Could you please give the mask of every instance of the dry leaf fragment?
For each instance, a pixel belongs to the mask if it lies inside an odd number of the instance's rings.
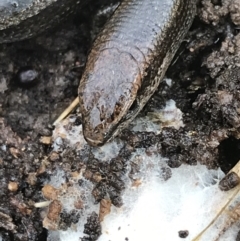
[[[110,213],[111,209],[111,200],[109,199],[102,199],[100,203],[99,217],[99,221],[101,222],[103,221],[105,216]]]
[[[40,143],[47,145],[51,145],[52,141],[52,137],[50,136],[41,136],[39,142],[40,140]]]

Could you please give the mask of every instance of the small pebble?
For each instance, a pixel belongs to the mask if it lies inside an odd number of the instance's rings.
[[[17,84],[21,86],[22,87],[29,88],[27,87],[32,87],[37,84],[38,80],[38,72],[31,67],[23,67],[17,72],[16,76],[16,80]]]
[[[16,182],[11,182],[11,180],[8,184],[8,190],[12,192],[16,192],[18,189],[18,183]]]
[[[79,115],[76,119],[74,124],[77,126],[81,125],[82,123],[81,117]]]
[[[51,152],[49,157],[50,161],[55,162],[53,161],[58,161],[60,158],[59,154],[57,152],[53,151],[54,152]]]
[[[185,238],[189,235],[189,231],[187,230],[182,230],[178,232],[179,234],[180,239],[181,238]]]
[[[28,183],[33,186],[36,185],[37,181],[36,173],[34,172],[30,172],[28,175],[27,179],[27,183]]]
[[[42,189],[42,193],[45,198],[49,200],[53,200],[57,199],[59,192],[59,190],[48,184],[46,184]]]
[[[234,172],[231,172],[225,176],[219,183],[219,186],[220,190],[225,191],[227,191],[235,187],[240,183],[240,179],[238,175]]]

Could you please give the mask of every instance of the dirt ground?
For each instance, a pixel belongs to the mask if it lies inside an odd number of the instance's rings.
[[[25,241],[47,240],[47,230],[43,228],[42,223],[41,211],[33,207],[33,203],[42,200],[42,188],[44,183],[59,165],[64,169],[73,172],[79,170],[85,165],[88,172],[97,173],[100,168],[110,174],[96,183],[93,193],[96,202],[100,202],[104,197],[105,193],[109,193],[113,205],[121,207],[121,193],[124,189],[124,183],[120,180],[125,171],[125,162],[134,149],[142,146],[151,151],[153,146],[157,146],[156,151],[169,159],[168,166],[177,168],[183,163],[194,165],[199,162],[211,168],[221,167],[224,172],[230,170],[240,158],[240,13],[240,2],[236,0],[202,0],[198,5],[198,13],[191,28],[167,73],[168,78],[172,78],[173,84],[170,88],[164,81],[140,115],[144,115],[152,110],[162,108],[167,100],[174,99],[178,108],[184,113],[183,120],[185,127],[176,130],[172,128],[166,128],[159,134],[139,132],[135,133],[127,130],[122,133],[121,138],[125,144],[120,152],[119,156],[104,166],[100,166],[96,159],[83,153],[78,153],[73,150],[60,151],[45,165],[42,160],[52,155],[51,146],[39,142],[41,136],[51,136],[53,128],[52,123],[64,109],[75,99],[79,82],[92,40],[108,17],[110,12],[99,15],[99,6],[91,5],[83,9],[55,29],[33,39],[15,43],[0,45],[0,199],[0,232],[4,241],[17,240]],[[96,240],[100,233],[98,219],[94,214],[86,225],[86,235],[89,230],[88,226],[94,227],[93,234],[84,240]],[[22,83],[20,75],[30,69],[37,77],[31,84]],[[62,222],[67,226],[73,222],[76,217],[72,215],[62,214]],[[78,117],[74,125],[79,125],[82,120]],[[120,173],[112,178],[111,171]]]

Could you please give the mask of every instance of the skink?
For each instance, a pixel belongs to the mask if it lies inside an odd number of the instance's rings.
[[[122,2],[96,39],[87,60],[86,67],[79,85],[79,100],[83,123],[83,131],[85,139],[89,144],[94,146],[101,145],[116,136],[132,121],[147,102],[156,90],[185,35],[188,31],[191,25],[196,12],[196,0],[123,0]],[[84,2],[83,0],[24,0],[30,4],[11,17],[10,18],[0,3],[0,43],[20,40],[34,35],[51,26],[53,22],[58,22],[65,14],[70,13],[75,6]]]
[[[196,0],[124,0],[113,15],[97,38],[93,45],[87,61],[85,71],[80,82],[79,89],[79,97],[80,105],[83,121],[83,132],[86,140],[90,145],[95,146],[101,145],[114,137],[132,121],[147,102],[156,90],[174,56],[175,53],[192,23],[196,10]]]

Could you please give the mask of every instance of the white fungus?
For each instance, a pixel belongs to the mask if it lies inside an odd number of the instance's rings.
[[[209,170],[204,166],[199,164],[192,166],[183,164],[178,168],[169,168],[166,162],[169,159],[163,158],[158,154],[146,155],[145,149],[138,148],[132,155],[128,163],[127,170],[124,180],[126,187],[122,196],[123,202],[123,206],[119,208],[112,206],[110,214],[106,215],[102,224],[102,234],[98,240],[101,241],[144,241],[148,240],[155,241],[213,241],[217,240],[226,241],[235,241],[237,229],[236,226],[222,236],[221,231],[224,227],[225,221],[219,223],[208,230],[207,235],[203,235],[200,239],[193,239],[205,229],[216,215],[220,208],[220,200],[224,200],[227,194],[218,188],[218,182],[225,175],[220,169],[216,170]],[[79,222],[74,226],[66,231],[49,231],[48,241],[79,241],[81,237],[86,236],[83,232],[87,217],[94,211],[98,213],[99,205],[95,205],[91,194],[92,184],[83,178],[85,184],[73,190],[70,196],[75,197],[83,192],[87,204],[83,208]],[[56,129],[65,136],[64,142],[73,148],[77,148],[81,149],[87,143],[83,140],[81,127],[75,127],[68,129],[65,121],[65,125],[59,124]],[[93,151],[94,156],[103,162],[108,161],[117,155],[123,144],[117,139],[101,148],[95,148]],[[180,110],[176,108],[175,102],[170,100],[161,112],[161,118],[176,124],[176,128],[179,128],[179,122],[183,126]],[[161,129],[147,117],[146,119],[136,119],[134,124],[142,123],[145,129],[157,132]],[[139,172],[133,175],[130,180],[129,175],[132,163],[137,163],[140,167]],[[60,170],[59,174],[52,176],[50,183],[54,185],[62,181],[62,174]],[[60,200],[65,202],[64,207],[67,211],[73,208],[71,197]],[[179,238],[179,231],[187,230],[189,234],[185,239]],[[57,141],[56,131],[52,138]],[[133,130],[137,130],[142,129],[137,127],[132,127]],[[135,184],[133,179],[138,180]],[[56,143],[52,145],[56,148]],[[220,235],[223,239],[218,239]],[[171,117],[170,112],[174,113]]]

